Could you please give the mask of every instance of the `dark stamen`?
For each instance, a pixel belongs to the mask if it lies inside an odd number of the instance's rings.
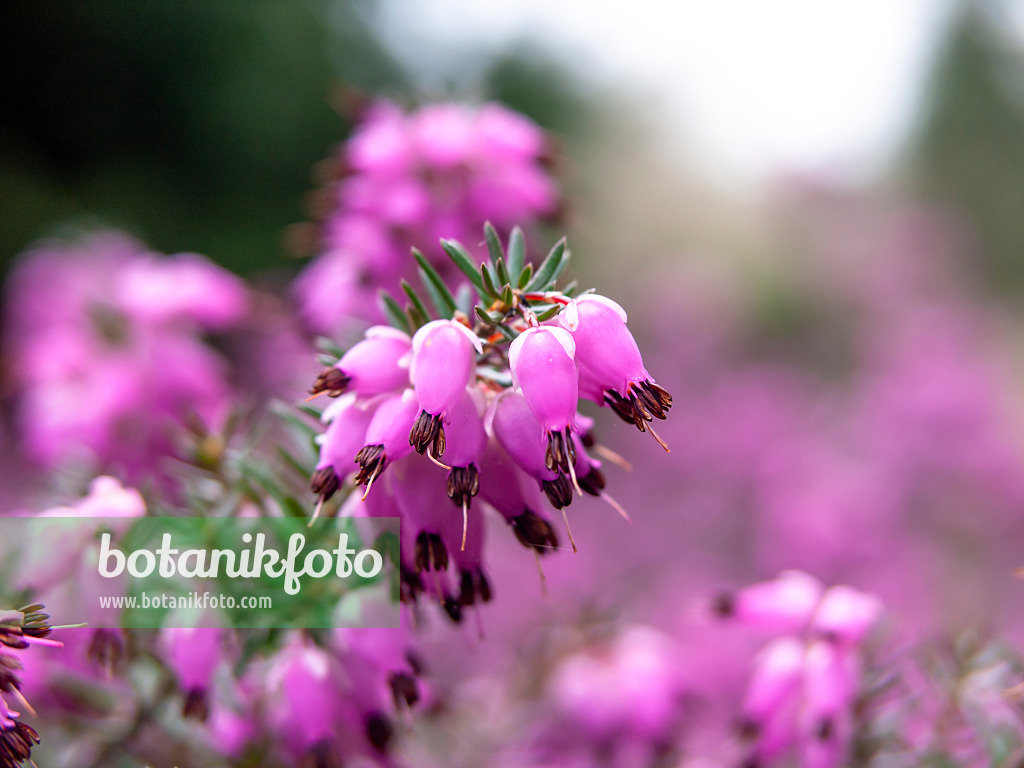
[[[605,478],[602,472],[596,467],[591,467],[590,471],[585,476],[578,476],[577,480],[581,489],[592,496],[599,497],[606,484]]]
[[[205,690],[198,688],[194,688],[187,693],[183,707],[183,716],[187,719],[194,719],[200,722],[206,722],[210,716],[209,702]]]
[[[309,393],[314,396],[326,392],[329,397],[338,397],[346,391],[351,380],[349,376],[339,369],[335,367],[329,367],[322,370],[317,376]]]
[[[490,602],[492,597],[489,581],[481,570],[474,571],[464,570],[461,575],[460,583],[459,604],[464,607],[476,605],[478,597],[481,603]]]
[[[298,768],[344,768],[338,751],[332,741],[325,739],[314,744],[304,756],[298,765]]]
[[[417,418],[410,432],[409,442],[421,456],[429,449],[432,456],[439,459],[443,454],[446,447],[446,440],[441,415],[431,416],[424,409]]]
[[[117,630],[103,629],[97,629],[93,634],[87,653],[88,658],[100,666],[110,669],[116,666],[125,654],[125,646],[120,634]]]
[[[445,596],[442,603],[442,606],[445,612],[453,623],[458,624],[462,622],[462,611],[458,601],[451,596]]]
[[[378,445],[367,445],[360,449],[355,458],[355,463],[359,463],[360,469],[355,479],[356,485],[363,485],[371,482],[383,471],[387,464],[387,458],[382,444]]]
[[[417,572],[434,570],[443,571],[447,569],[448,563],[448,554],[445,546],[441,538],[438,534],[423,531],[416,537],[414,562]]]
[[[310,485],[312,492],[318,495],[322,501],[327,501],[337,492],[341,485],[339,478],[333,467],[328,466],[316,471],[312,477]]]
[[[413,707],[420,700],[420,694],[418,684],[414,676],[404,672],[392,672],[388,679],[388,684],[391,690],[396,709],[401,709],[402,705],[409,707]]]
[[[522,545],[528,548],[532,548],[540,555],[546,554],[558,547],[558,540],[554,529],[548,522],[531,510],[527,509],[522,513],[514,518],[511,523],[515,536]]]
[[[561,509],[567,506],[571,503],[573,495],[573,490],[570,482],[564,474],[560,473],[555,480],[545,481],[542,482],[542,489],[553,506],[557,509]]]
[[[402,565],[400,568],[400,601],[407,604],[414,604],[419,596],[424,590],[422,582],[417,572],[413,571]]]
[[[574,464],[576,459],[575,446],[572,440],[570,428],[566,428],[565,432],[549,433],[545,459],[547,468],[551,470],[566,473],[570,473],[570,466]]]
[[[479,473],[475,465],[471,464],[467,467],[453,467],[448,476],[447,491],[448,495],[457,506],[469,505],[470,499],[479,492]]]
[[[394,731],[393,727],[389,719],[383,713],[375,712],[368,716],[366,724],[366,730],[368,739],[373,746],[380,752],[385,752],[392,739]]]

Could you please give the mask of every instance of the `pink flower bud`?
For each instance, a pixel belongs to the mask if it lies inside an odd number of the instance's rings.
[[[786,571],[773,580],[752,585],[735,593],[722,595],[716,602],[715,610],[719,615],[750,627],[777,633],[798,633],[807,628],[821,599],[823,587],[815,578],[798,571]]]
[[[367,331],[365,339],[349,349],[336,365],[321,372],[314,384],[310,394],[325,392],[335,397],[349,391],[365,396],[370,396],[390,392],[404,388],[409,384],[409,361],[411,342],[407,334],[386,326],[374,326]]]
[[[475,377],[476,367],[475,354],[482,351],[482,342],[470,329],[454,320],[435,320],[421,327],[412,339],[413,355],[411,369],[411,377],[421,412],[409,435],[409,442],[421,453],[432,447],[432,455],[439,457],[444,454],[445,446],[443,420],[459,400]]]

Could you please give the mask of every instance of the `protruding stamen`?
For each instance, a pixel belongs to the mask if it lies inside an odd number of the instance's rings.
[[[448,471],[452,470],[452,467],[444,463],[434,456],[432,452],[428,449],[426,452],[426,455],[429,460],[437,466]]]
[[[462,507],[463,525],[460,551],[464,552],[465,550],[468,526],[468,500],[464,495],[462,502]]]
[[[613,451],[602,444],[599,443],[594,446],[594,451],[607,460],[615,464],[627,472],[632,471],[633,467],[632,463],[627,460],[619,454]]]
[[[564,507],[561,510],[566,527],[569,539],[574,553],[578,552],[571,530],[567,516],[567,514]]]
[[[605,492],[601,492],[599,496],[617,511],[620,515],[627,523],[632,524],[632,519],[626,511],[615,499]]]
[[[651,434],[654,439],[659,443],[666,453],[671,453],[671,450],[667,444],[656,432],[650,424],[647,428]]]

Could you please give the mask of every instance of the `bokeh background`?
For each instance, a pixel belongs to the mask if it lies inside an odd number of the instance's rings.
[[[598,502],[580,505],[575,531],[582,555],[547,559],[548,598],[539,601],[531,560],[514,542],[495,542],[492,559],[499,608],[483,619],[487,635],[505,640],[480,651],[474,632],[461,632],[470,656],[446,654],[451,635],[438,631],[430,658],[454,702],[429,739],[407,747],[426,766],[445,744],[474,735],[449,764],[487,764],[522,724],[518,703],[541,700],[562,655],[631,623],[656,626],[685,647],[681,663],[702,722],[728,720],[729,702],[712,702],[713,691],[740,691],[750,656],[728,657],[694,613],[709,594],[797,568],[880,595],[892,612],[894,635],[952,636],[965,630],[1024,640],[1017,565],[1024,564],[1024,311],[1024,4],[991,0],[824,3],[802,0],[673,4],[505,1],[122,3],[8,3],[1,12],[0,270],[31,243],[71,225],[122,227],[162,253],[198,252],[271,291],[300,271],[303,253],[295,225],[308,219],[318,164],[346,137],[361,99],[379,95],[409,106],[438,100],[499,101],[529,116],[556,137],[574,276],[609,293],[627,308],[650,371],[677,399],[663,434],[674,452],[604,422],[609,444],[634,463],[632,474],[609,468],[614,495],[633,515],[631,528]],[[5,386],[8,419],[18,407]],[[495,715],[471,726],[476,710]]]

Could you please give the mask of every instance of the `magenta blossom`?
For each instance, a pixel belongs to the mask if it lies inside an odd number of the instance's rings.
[[[636,342],[626,325],[627,315],[620,305],[608,298],[594,294],[586,294],[573,301],[559,319],[562,326],[570,331],[576,348],[575,357],[580,370],[581,388],[585,396],[600,404],[610,406],[626,421],[634,424],[642,431],[651,428],[645,423],[664,418],[672,403],[671,396],[656,384],[645,368]]]
[[[878,598],[841,585],[825,590],[817,580],[800,572],[786,572],[773,581],[759,583],[718,600],[714,610],[728,620],[781,635],[766,646],[755,660],[754,670],[742,708],[740,735],[749,745],[751,763],[765,766],[794,747],[802,756],[802,764],[819,768],[837,768],[846,758],[854,728],[854,708],[860,691],[863,642],[881,617],[882,607]]]
[[[576,459],[572,435],[576,428],[574,422],[579,398],[578,371],[574,361],[575,345],[571,335],[560,328],[541,326],[527,329],[512,342],[509,351],[509,360],[514,386],[521,391],[528,405],[544,431],[547,441],[545,461],[549,469],[573,475]]]
[[[366,331],[364,339],[347,351],[335,366],[325,369],[316,379],[310,393],[314,395],[325,392],[333,398],[349,391],[366,396],[387,393],[403,388],[408,385],[411,342],[407,334],[387,326],[375,326]]]
[[[413,353],[411,375],[414,388],[421,411],[409,436],[409,441],[421,455],[429,449],[435,458],[441,457],[445,450],[445,438],[443,422],[464,394],[466,387],[476,376],[475,354],[482,352],[482,344],[479,338],[463,324],[453,320],[438,320],[426,324],[416,332],[412,342]]]
[[[248,296],[242,281],[193,253],[166,257],[147,252],[143,245],[118,232],[97,232],[75,243],[45,242],[23,255],[7,281],[6,344],[17,394],[17,418],[28,454],[47,469],[79,463],[96,468],[116,469],[132,480],[153,472],[161,456],[176,454],[176,438],[187,424],[216,430],[228,414],[232,397],[223,360],[204,339],[206,332],[226,330],[239,322],[247,310]]]
[[[550,145],[543,131],[529,119],[495,103],[476,108],[460,104],[432,104],[407,113],[394,104],[378,102],[370,107],[334,161],[339,176],[323,192],[324,216],[316,227],[316,256],[293,286],[305,321],[314,331],[331,332],[351,323],[354,318],[380,317],[376,301],[380,288],[397,294],[402,279],[414,280],[417,265],[410,255],[410,246],[425,247],[425,256],[447,277],[454,276],[438,244],[440,237],[477,242],[480,229],[487,220],[506,235],[516,223],[529,226],[558,213],[558,192],[545,164]]]

